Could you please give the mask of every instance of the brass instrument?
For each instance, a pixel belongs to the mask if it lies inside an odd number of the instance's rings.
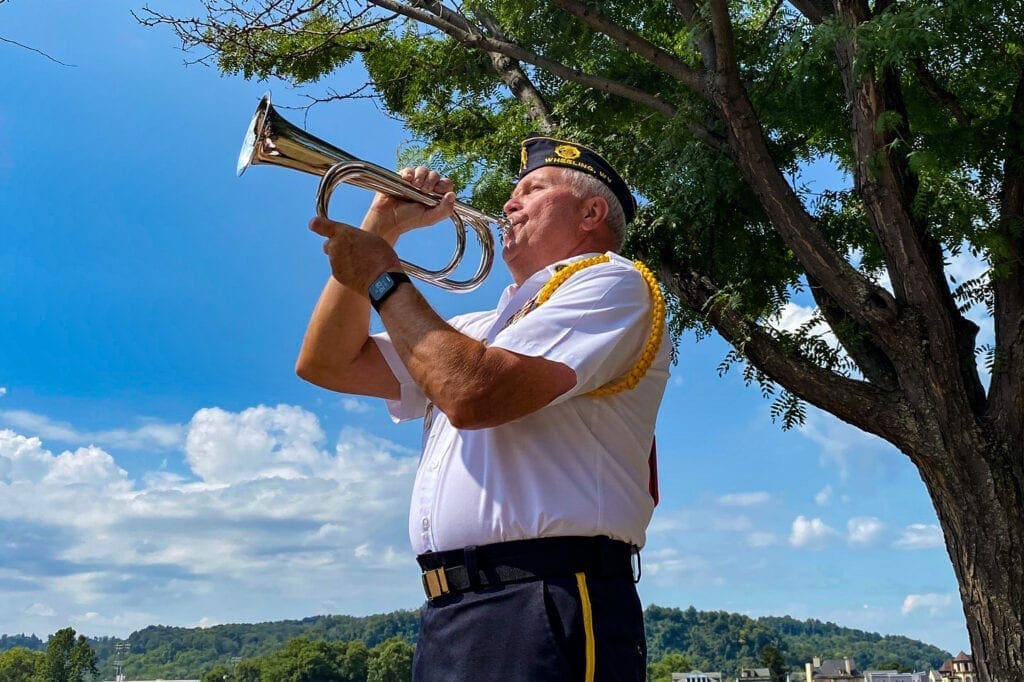
[[[261,100],[246,133],[238,160],[237,171],[239,177],[250,165],[269,164],[281,166],[321,176],[321,180],[316,197],[316,212],[326,218],[330,196],[338,185],[343,183],[417,202],[432,207],[440,203],[443,195],[423,192],[395,173],[369,162],[361,160],[291,124],[275,111],[268,92]],[[489,274],[493,260],[494,248],[490,225],[495,223],[501,231],[507,224],[504,218],[490,216],[464,203],[456,202],[452,219],[456,229],[456,250],[448,264],[437,270],[430,270],[402,260],[402,266],[409,275],[449,291],[465,292],[475,289]],[[468,280],[452,280],[447,277],[461,264],[466,244],[466,224],[473,228],[480,244],[481,252],[480,262],[475,274]]]

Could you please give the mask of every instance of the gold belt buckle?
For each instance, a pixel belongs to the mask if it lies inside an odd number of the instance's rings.
[[[428,599],[434,599],[450,592],[445,572],[443,566],[435,569],[423,572],[422,577],[423,585]]]

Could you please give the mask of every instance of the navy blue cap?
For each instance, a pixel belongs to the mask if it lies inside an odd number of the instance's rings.
[[[533,170],[547,166],[563,167],[579,171],[595,177],[605,184],[615,195],[622,206],[627,224],[634,219],[636,211],[636,202],[628,186],[622,178],[600,154],[584,146],[571,142],[535,134],[522,141],[521,156],[521,164],[518,176],[519,180]]]

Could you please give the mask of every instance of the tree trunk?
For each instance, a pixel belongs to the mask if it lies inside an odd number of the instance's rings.
[[[974,434],[946,434],[949,443],[958,451],[937,466],[921,465],[920,471],[936,509],[959,585],[978,680],[982,682],[1019,682],[1024,679],[1024,517],[1021,513],[1024,503],[1024,469],[1021,443],[986,443]]]

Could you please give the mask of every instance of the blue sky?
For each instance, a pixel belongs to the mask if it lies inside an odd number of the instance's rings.
[[[190,626],[296,618],[325,613],[366,614],[419,606],[423,596],[406,535],[405,516],[419,440],[419,424],[392,425],[381,403],[323,392],[295,378],[292,366],[306,321],[327,273],[318,238],[305,228],[313,209],[315,177],[258,166],[238,180],[233,171],[243,131],[261,94],[269,88],[280,106],[302,106],[302,93],[279,83],[257,83],[189,65],[170,32],[140,27],[128,12],[140,2],[0,2],[0,36],[42,50],[70,66],[0,41],[0,539],[0,632],[48,634],[69,624],[85,634],[122,636],[150,624]],[[929,498],[915,468],[896,450],[812,408],[805,427],[785,433],[769,419],[769,405],[734,372],[720,379],[715,370],[727,350],[721,341],[683,339],[658,426],[662,495],[644,553],[643,603],[818,619],[877,632],[912,636],[952,651],[969,650],[956,584]],[[283,113],[361,158],[392,167],[408,134],[366,100]],[[488,307],[508,280],[500,265],[482,288],[465,295],[421,289],[445,315]],[[448,256],[451,235],[440,228],[403,246],[402,255],[437,265]],[[336,193],[331,216],[356,223],[371,197],[344,187]],[[344,88],[354,76],[339,75],[305,92]],[[809,311],[795,304],[778,324],[793,325]],[[959,274],[978,271],[978,262],[955,261]]]

